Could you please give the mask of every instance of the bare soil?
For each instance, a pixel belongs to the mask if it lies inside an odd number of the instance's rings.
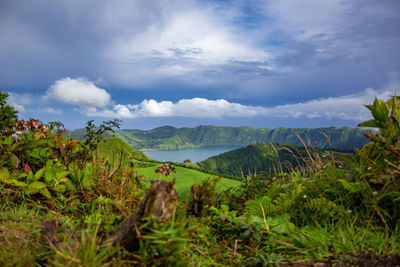
[[[295,266],[306,267],[323,267],[338,266],[342,267],[352,266],[359,267],[357,266],[368,267],[400,267],[400,255],[377,255],[369,252],[365,252],[365,253],[357,255],[343,255],[333,256],[325,259],[319,260],[299,260],[291,263],[278,265],[280,266],[289,267]]]

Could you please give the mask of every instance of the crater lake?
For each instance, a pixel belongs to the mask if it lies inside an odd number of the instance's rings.
[[[160,161],[182,162],[187,159],[194,163],[201,161],[213,156],[226,152],[237,149],[243,146],[206,146],[204,147],[194,148],[174,150],[142,150],[149,158],[154,159]]]

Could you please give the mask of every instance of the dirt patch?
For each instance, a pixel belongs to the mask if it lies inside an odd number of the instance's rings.
[[[319,260],[300,260],[290,263],[286,264],[282,264],[279,266],[285,266],[289,267],[293,266],[308,267],[318,267],[341,266],[351,266],[374,267],[378,267],[382,266],[387,267],[400,267],[400,255],[378,255],[368,252],[362,254],[356,255],[343,255],[333,256],[325,259]]]

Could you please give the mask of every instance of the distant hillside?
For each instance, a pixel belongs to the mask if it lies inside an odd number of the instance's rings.
[[[333,148],[337,150],[352,150],[357,147],[361,147],[368,142],[363,133],[366,129],[344,127],[338,128],[334,127],[309,129],[305,128],[296,128],[256,129],[248,127],[228,127],[206,126],[200,126],[193,128],[177,128],[169,126],[164,126],[147,131],[139,130],[120,130],[116,132],[116,136],[120,138],[137,149],[179,149],[204,146],[220,146],[233,145],[244,146],[256,143],[267,142],[302,145],[300,139],[293,133],[296,133],[307,143],[307,135],[319,148],[330,148],[329,142],[321,132],[324,132],[329,138],[332,143]]]
[[[315,128],[311,129],[305,128],[284,128],[268,129],[264,128],[258,129],[247,127],[229,127],[207,126],[200,126],[193,128],[177,128],[170,126],[164,126],[150,130],[117,130],[115,136],[124,141],[136,149],[178,149],[191,148],[205,146],[244,146],[257,143],[266,142],[271,142],[285,144],[293,144],[302,146],[301,142],[296,135],[297,133],[307,144],[307,136],[317,146],[321,148],[330,148],[329,142],[321,132],[324,132],[329,138],[332,143],[332,147],[337,150],[352,150],[357,147],[361,147],[368,142],[362,133],[367,130],[364,128],[335,127],[325,128]],[[79,129],[71,132],[72,138],[78,138],[84,135],[84,129]]]
[[[285,147],[289,148],[293,151],[299,151],[300,154],[305,149],[292,145],[284,145],[274,144],[275,147],[279,155],[279,161],[275,152],[269,144],[259,143],[242,148],[217,155],[200,162],[198,164],[202,169],[216,173],[240,177],[243,175],[245,176],[250,172],[251,174],[265,172],[269,174],[274,173],[274,166],[277,167],[277,163],[281,162],[283,166],[283,171],[290,172],[292,168],[296,167],[298,163],[291,153],[280,148]]]
[[[104,139],[100,146],[100,149],[102,156],[106,157],[110,157],[110,158],[118,156],[122,156],[124,160],[131,159],[133,159],[141,161],[149,161],[150,159],[141,151],[136,150],[118,138],[114,137]]]

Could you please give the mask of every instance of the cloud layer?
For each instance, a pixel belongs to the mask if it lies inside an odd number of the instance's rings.
[[[400,72],[400,0],[354,0],[350,1],[336,0],[325,1],[315,0],[300,1],[292,0],[228,0],[121,0],[112,2],[108,0],[66,1],[36,0],[0,1],[0,88],[16,93],[10,99],[20,112],[31,115],[63,113],[62,120],[73,121],[76,127],[86,117],[77,118],[77,110],[91,116],[130,118],[161,118],[142,121],[164,124],[167,117],[201,118],[193,121],[205,123],[214,118],[231,118],[223,121],[224,125],[246,123],[246,118],[255,118],[253,126],[266,128],[271,120],[296,123],[298,118],[310,118],[316,124],[328,121],[334,125],[344,125],[349,120],[357,121],[368,116],[368,111],[361,106],[373,102],[373,94],[384,94],[386,90],[365,90],[365,88],[383,88],[391,72]],[[94,81],[103,78],[108,89]]]
[[[111,98],[110,94],[106,92],[106,90],[98,87],[92,82],[86,79],[82,78],[78,78],[74,79],[67,77],[56,81],[49,89],[46,94],[46,97],[55,99],[61,102],[82,106],[93,107],[103,107],[110,104]]]
[[[282,105],[267,109],[266,114],[269,116],[287,118],[306,118],[313,119],[317,118],[334,119],[357,121],[362,121],[370,118],[370,113],[364,106],[373,102],[375,97],[382,99],[388,99],[391,95],[395,95],[393,91],[388,91],[378,92],[372,89],[367,89],[361,93],[338,97],[334,97],[318,99],[296,104]]]
[[[153,118],[187,118],[220,120],[228,118],[232,119],[239,118],[264,118],[287,119],[334,120],[359,122],[370,118],[370,113],[364,106],[373,102],[375,97],[386,100],[396,94],[395,90],[399,87],[399,73],[393,73],[390,81],[384,90],[376,90],[369,88],[359,93],[335,97],[320,98],[307,101],[290,104],[270,106],[252,105],[247,105],[222,99],[209,99],[200,97],[181,99],[175,102],[166,100],[160,101],[153,99],[146,99],[138,104],[115,104],[111,99],[111,95],[104,89],[97,87],[93,82],[83,78],[65,78],[57,80],[47,91],[43,97],[26,94],[20,94],[10,93],[9,104],[14,105],[19,112],[23,114],[29,111],[30,113],[59,115],[63,113],[59,107],[49,106],[49,100],[54,99],[61,103],[75,106],[74,110],[82,113],[89,117],[128,119]],[[30,107],[35,103],[41,106]]]
[[[203,98],[193,98],[191,99],[182,99],[175,103],[171,101],[162,101],[158,102],[152,99],[143,101],[137,105],[115,105],[113,110],[99,110],[92,108],[87,110],[87,116],[94,116],[111,117],[122,118],[153,117],[181,117],[204,118],[242,117],[252,117],[260,115],[264,112],[264,107],[248,106],[236,103],[231,103],[224,99],[210,100]]]
[[[318,97],[327,97],[332,93],[330,84],[336,84],[336,95],[358,92],[368,86],[377,87],[382,86],[388,72],[400,69],[399,33],[398,28],[400,21],[400,2],[396,0],[369,0],[367,5],[364,0],[345,1],[331,0],[327,3],[316,0],[304,1],[287,0],[221,1],[180,0],[158,1],[121,0],[112,4],[107,0],[78,1],[19,0],[0,2],[0,22],[3,37],[0,43],[0,79],[4,85],[46,86],[60,76],[84,76],[94,80],[101,76],[112,86],[136,89],[151,88],[154,92],[167,82],[183,86],[184,90],[202,87],[206,91],[209,86],[218,87],[220,92],[215,98],[226,98],[232,91],[239,97],[248,99],[263,95],[267,101],[272,96],[293,95],[293,99],[311,91]]]
[[[256,116],[283,118],[332,119],[337,119],[351,121],[360,121],[370,119],[369,111],[363,106],[372,103],[375,97],[383,99],[388,99],[395,92],[388,90],[378,92],[372,89],[366,89],[361,93],[338,97],[323,98],[294,104],[282,105],[271,107],[244,105],[237,103],[231,103],[224,99],[210,100],[203,98],[182,99],[176,102],[168,101],[145,100],[136,105],[115,105],[113,109],[107,109],[99,110],[93,107],[85,110],[87,116],[93,116],[119,118],[163,117],[181,117],[202,118],[219,119],[229,117],[258,117]]]

